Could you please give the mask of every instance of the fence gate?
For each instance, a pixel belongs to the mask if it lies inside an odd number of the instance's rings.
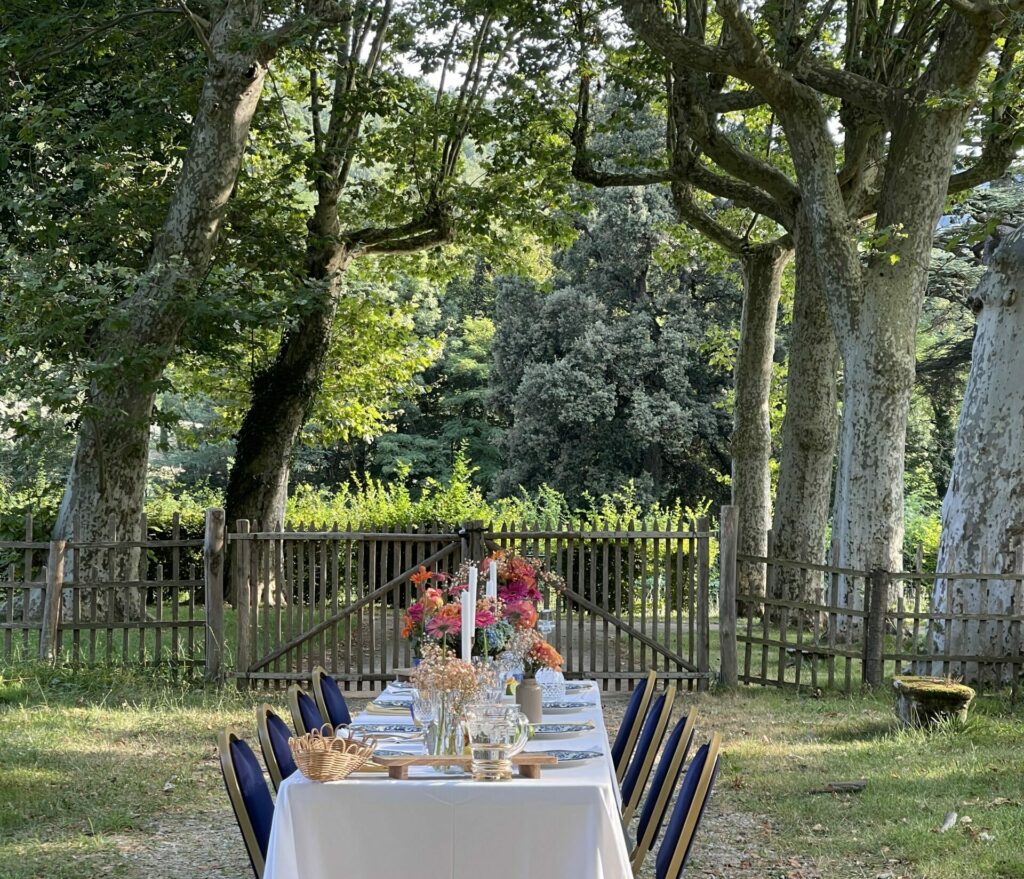
[[[642,522],[611,530],[595,530],[582,523],[565,522],[549,530],[500,529],[486,534],[488,547],[508,549],[520,555],[543,559],[547,567],[563,576],[566,586],[560,596],[544,595],[545,605],[555,609],[555,630],[550,639],[563,655],[567,676],[597,679],[605,689],[631,689],[653,667],[663,679],[687,681],[687,686],[706,689],[710,676],[710,533],[708,521],[702,518],[695,523]]]
[[[412,665],[410,643],[401,636],[402,609],[414,600],[409,576],[422,566],[432,570],[453,572],[463,560],[465,536],[450,528],[414,528],[373,531],[343,530],[319,531],[249,532],[249,523],[243,520],[228,538],[237,617],[236,674],[240,681],[282,687],[293,681],[308,680],[318,664],[349,687],[359,689],[392,679],[396,668]]]
[[[493,549],[504,548],[542,561],[565,578],[567,587],[561,595],[544,595],[546,606],[554,608],[556,628],[550,639],[565,657],[567,675],[596,678],[607,688],[629,688],[653,667],[664,677],[704,688],[709,677],[709,594],[710,532],[705,519],[693,527],[657,528],[653,525],[610,531],[587,530],[569,523],[547,531],[510,529],[486,531],[482,522],[470,522],[458,527],[413,527],[402,530],[358,530],[251,532],[243,520],[228,538],[237,617],[236,675],[241,683],[278,687],[309,678],[319,664],[352,689],[375,688],[412,663],[410,643],[401,635],[403,609],[416,598],[409,577],[421,566],[451,573],[466,559],[478,559]]]

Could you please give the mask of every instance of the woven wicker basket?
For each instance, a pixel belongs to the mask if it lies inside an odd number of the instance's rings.
[[[376,747],[376,739],[372,737],[358,738],[350,730],[346,737],[335,736],[330,726],[326,724],[321,730],[312,730],[309,734],[289,739],[289,746],[297,767],[304,776],[315,781],[332,781],[342,779],[359,769],[369,761]]]

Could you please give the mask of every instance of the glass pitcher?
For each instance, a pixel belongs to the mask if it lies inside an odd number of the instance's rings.
[[[472,760],[471,770],[474,780],[494,781],[510,779],[512,775],[512,758],[523,750],[528,740],[529,722],[526,716],[520,712],[517,706],[488,703],[473,703],[464,710],[463,725],[468,737]]]

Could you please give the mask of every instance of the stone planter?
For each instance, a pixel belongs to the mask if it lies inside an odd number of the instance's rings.
[[[896,699],[895,712],[905,727],[928,727],[939,721],[954,717],[964,722],[967,718],[969,706],[976,694],[972,688],[940,677],[904,676],[895,678],[893,683]]]

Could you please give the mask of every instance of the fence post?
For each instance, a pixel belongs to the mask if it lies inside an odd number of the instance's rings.
[[[737,618],[737,599],[738,506],[728,505],[721,508],[720,542],[719,634],[720,638],[720,670],[719,681],[724,686],[735,686],[738,682],[738,664],[736,634]]]
[[[884,650],[885,616],[888,598],[888,573],[883,569],[877,568],[870,574],[870,590],[868,599],[867,616],[865,631],[865,652],[864,673],[865,683],[874,689],[882,684],[884,673],[883,654]]]
[[[236,595],[237,636],[236,641],[236,661],[237,685],[240,690],[248,689],[249,685],[247,674],[250,669],[251,658],[250,649],[250,583],[248,557],[249,543],[244,537],[236,542],[234,556],[234,571]],[[237,520],[236,531],[239,535],[247,535],[250,530],[249,520]]]
[[[463,561],[481,561],[487,553],[484,537],[484,522],[480,520],[471,520],[464,523],[459,532],[461,537]]]
[[[64,540],[50,541],[48,563],[46,573],[46,588],[39,643],[39,659],[43,661],[52,661],[56,656],[56,643],[61,611],[61,603],[64,574],[64,561],[66,544]]]
[[[224,577],[225,555],[225,511],[220,508],[209,508],[206,513],[203,555],[204,559],[205,649],[205,675],[207,681],[220,684],[223,678],[224,628]]]
[[[710,670],[709,647],[710,626],[709,621],[710,542],[710,526],[708,517],[699,517],[697,521],[697,555],[698,567],[696,611],[697,617],[695,629],[695,660],[699,671],[705,675]],[[697,691],[706,691],[708,687],[707,677],[700,677],[697,683]]]

